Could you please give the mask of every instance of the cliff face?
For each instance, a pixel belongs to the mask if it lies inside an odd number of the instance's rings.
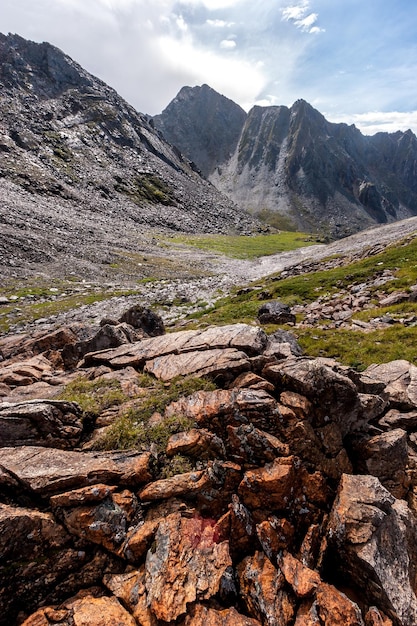
[[[319,229],[333,236],[343,236],[374,224],[385,223],[417,214],[416,172],[417,162],[417,139],[411,131],[390,134],[380,133],[372,137],[363,136],[354,126],[330,123],[316,110],[304,101],[299,100],[291,107],[254,107],[246,117],[235,150],[227,160],[224,149],[219,149],[216,165],[213,153],[208,163],[204,152],[206,141],[195,120],[192,127],[185,120],[188,115],[188,102],[192,99],[189,88],[187,101],[178,98],[175,107],[169,106],[155,121],[170,142],[175,144],[200,167],[219,190],[225,193],[240,206],[260,214],[273,223],[292,224],[298,228],[313,231]],[[221,128],[214,123],[211,127],[212,134],[219,139],[222,135]],[[218,95],[216,103],[217,109],[223,105],[222,97]],[[241,124],[235,117],[235,129]],[[229,149],[233,150],[234,142],[229,142]],[[188,149],[193,145],[192,155]],[[233,111],[228,103],[228,112]]]
[[[102,244],[106,249],[120,247],[121,240],[128,239],[127,245],[134,249],[134,233],[141,233],[152,227],[193,232],[225,232],[250,230],[256,223],[199,175],[186,159],[163,140],[146,116],[137,112],[112,89],[87,72],[61,51],[47,43],[39,44],[28,41],[16,35],[0,36],[0,188],[4,201],[0,208],[0,219],[3,226],[0,233],[0,263],[8,263],[10,259],[10,241],[15,241],[19,253],[29,246],[34,254],[41,247],[42,256],[48,257],[48,250],[61,247],[69,251],[78,246],[78,255],[94,260],[94,250],[90,254],[89,247],[93,241],[97,255]],[[60,242],[55,240],[60,232]]]

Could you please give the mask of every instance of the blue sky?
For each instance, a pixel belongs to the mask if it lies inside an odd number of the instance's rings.
[[[248,110],[253,104],[290,106],[299,98],[305,99],[332,121],[352,122],[365,133],[411,129],[417,133],[417,2],[412,0],[50,0],[0,0],[0,31],[17,33],[35,41],[47,41],[59,47],[88,70],[108,83],[142,113],[157,114],[171,101],[182,86],[207,84]]]

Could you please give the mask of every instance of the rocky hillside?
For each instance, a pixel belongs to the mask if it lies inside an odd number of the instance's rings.
[[[111,263],[112,252],[122,249],[134,251],[147,239],[152,228],[178,230],[189,232],[241,232],[256,227],[254,220],[238,208],[195,171],[187,160],[163,140],[147,117],[135,111],[115,91],[88,73],[62,52],[48,43],[36,44],[16,35],[0,36],[0,191],[2,198],[0,209],[0,265],[3,274],[19,272],[25,261],[38,262],[43,269],[58,259],[65,259],[67,271],[88,271],[89,264]]]
[[[417,214],[417,139],[411,131],[390,134],[380,133],[372,137],[364,136],[353,126],[331,123],[305,101],[299,100],[290,108],[284,106],[264,107],[255,106],[244,119],[240,108],[204,85],[204,87],[183,88],[175,100],[154,121],[168,139],[197,164],[217,187],[239,205],[279,226],[296,226],[299,230],[320,231],[334,237],[344,236],[372,225],[398,220]],[[207,128],[205,108],[209,105],[217,114],[210,119],[211,134],[221,139],[216,160],[213,154],[213,144],[206,141]],[[230,134],[224,134],[224,120],[231,117]],[[236,139],[240,127],[240,137]]]
[[[417,621],[417,600],[415,588],[417,524],[416,495],[416,367],[405,360],[372,366],[361,374],[330,359],[303,357],[293,335],[281,331],[269,336],[258,326],[241,324],[165,334],[160,318],[136,306],[118,320],[106,320],[95,337],[83,338],[82,329],[61,328],[53,333],[6,337],[1,340],[0,388],[5,401],[0,405],[0,552],[1,624],[108,626],[112,625],[251,626],[414,626]]]

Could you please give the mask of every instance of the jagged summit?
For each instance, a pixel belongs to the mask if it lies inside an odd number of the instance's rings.
[[[186,88],[155,120],[156,127],[161,129],[168,140],[177,146],[203,170],[208,179],[240,206],[260,215],[277,225],[293,226],[308,231],[322,230],[332,236],[343,236],[372,225],[394,221],[417,214],[417,139],[412,132],[380,133],[372,137],[365,136],[353,125],[331,123],[305,100],[299,99],[289,108],[285,106],[253,107],[246,116],[243,112],[238,115],[232,103],[210,89],[210,101],[215,103],[216,117],[210,120],[211,144],[207,142],[207,123],[202,109],[193,108],[192,125],[189,120],[190,102],[204,88]],[[233,117],[234,138],[228,138],[220,121],[226,114]],[[217,152],[212,152],[217,140],[219,146]]]

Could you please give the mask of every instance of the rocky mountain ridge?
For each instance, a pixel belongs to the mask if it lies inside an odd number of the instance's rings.
[[[0,265],[5,275],[12,274],[27,260],[39,263],[40,271],[57,260],[66,261],[67,270],[87,274],[92,264],[111,263],[112,256],[122,249],[132,253],[150,242],[152,229],[191,232],[248,232],[260,226],[200,176],[179,152],[166,143],[146,116],[137,112],[112,89],[84,70],[64,53],[47,43],[37,44],[15,35],[0,36],[0,187],[2,198],[0,209]]]
[[[300,230],[314,231],[318,229],[334,237],[344,236],[375,224],[386,223],[415,215],[417,211],[417,139],[412,132],[379,133],[374,136],[363,136],[356,127],[328,122],[321,114],[305,101],[299,100],[290,108],[285,106],[253,107],[244,119],[240,107],[204,85],[200,87],[184,87],[178,95],[154,121],[168,140],[174,144],[197,165],[214,185],[240,206],[277,224],[296,226]],[[221,139],[216,159],[213,153],[213,141],[207,143],[208,133]],[[224,133],[225,120],[229,120],[230,136]],[[215,113],[208,117],[206,111],[207,103]]]

